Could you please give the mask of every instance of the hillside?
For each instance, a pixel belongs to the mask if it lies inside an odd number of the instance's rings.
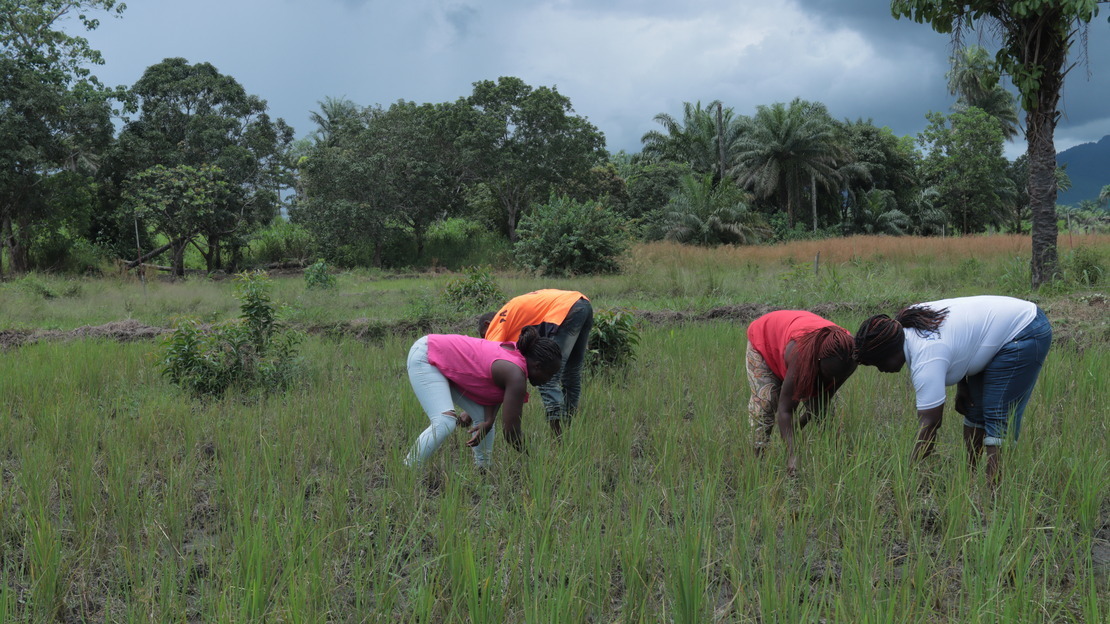
[[[1072,183],[1072,188],[1068,191],[1059,193],[1057,203],[1063,205],[1077,204],[1084,199],[1096,200],[1102,187],[1110,183],[1110,134],[1096,143],[1087,143],[1078,145],[1057,154],[1057,162],[1061,167],[1067,162],[1067,171]]]

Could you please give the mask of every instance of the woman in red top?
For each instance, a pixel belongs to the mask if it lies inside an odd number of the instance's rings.
[[[757,454],[761,454],[770,441],[770,433],[776,422],[787,448],[787,471],[794,475],[797,461],[794,446],[793,414],[801,401],[806,400],[806,408],[799,421],[799,428],[805,426],[811,418],[823,416],[827,411],[833,395],[857,367],[853,357],[854,341],[848,331],[817,315],[806,311],[784,310],[764,315],[751,323],[747,331],[746,368],[750,386],[749,416],[754,435],[754,443]]]
[[[474,448],[475,461],[479,466],[488,467],[494,436],[493,426],[497,412],[504,405],[505,436],[517,450],[524,450],[520,422],[522,407],[527,400],[527,381],[537,386],[547,382],[557,371],[561,362],[561,352],[555,341],[539,337],[533,329],[521,333],[518,341],[497,343],[461,335],[428,335],[417,340],[410,350],[407,363],[411,385],[430,421],[405,459],[407,465],[423,464],[458,425],[470,426],[467,445]],[[455,405],[461,405],[466,411],[456,412]],[[476,424],[467,412],[480,419]]]

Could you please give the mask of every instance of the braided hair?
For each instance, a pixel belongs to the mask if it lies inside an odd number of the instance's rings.
[[[848,331],[838,326],[826,326],[802,335],[794,340],[794,359],[793,364],[795,371],[794,400],[809,399],[818,393],[818,375],[820,360],[829,357],[837,357],[847,362],[853,362],[854,341]]]
[[[550,370],[557,371],[562,362],[562,354],[560,346],[552,338],[540,337],[534,326],[527,326],[521,333],[517,343],[518,350],[524,355],[530,370],[535,367],[541,370]]]
[[[902,329],[914,329],[922,336],[928,333],[939,331],[940,326],[947,317],[949,309],[934,310],[927,306],[912,306],[902,309],[894,319],[884,314],[876,315],[869,318],[860,326],[855,338],[855,357],[860,364],[875,365],[903,348],[905,337]]]

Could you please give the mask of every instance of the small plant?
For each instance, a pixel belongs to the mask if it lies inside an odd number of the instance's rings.
[[[336,288],[337,281],[334,275],[329,272],[329,266],[325,260],[321,258],[305,269],[304,274],[307,289],[318,289],[327,290]]]
[[[589,367],[594,371],[623,368],[632,363],[636,358],[635,350],[640,341],[640,330],[638,321],[629,311],[621,309],[602,309],[595,313],[594,322],[589,339]]]
[[[296,347],[302,338],[298,332],[280,330],[274,307],[269,297],[270,281],[263,272],[240,274],[237,278],[237,297],[241,302],[241,318],[205,327],[192,319],[179,322],[166,342],[166,350],[162,362],[163,374],[176,384],[202,396],[220,396],[232,387],[270,391],[287,387],[292,384],[300,367]]]
[[[449,280],[444,288],[443,298],[449,306],[460,307],[469,311],[484,311],[497,308],[504,302],[505,297],[492,272],[492,268],[475,266],[466,269],[463,276]]]

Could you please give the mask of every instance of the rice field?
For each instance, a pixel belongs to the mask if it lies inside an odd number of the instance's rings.
[[[749,450],[743,358],[745,324],[736,320],[645,324],[637,361],[628,369],[587,378],[580,415],[558,443],[551,438],[535,393],[524,415],[526,456],[497,439],[492,471],[480,474],[457,432],[424,470],[408,470],[400,460],[427,423],[408,384],[403,358],[415,335],[398,334],[364,342],[340,334],[310,336],[302,346],[305,376],[293,391],[260,399],[193,400],[158,374],[158,341],[46,340],[0,351],[0,622],[1102,622],[1110,618],[1110,354],[1106,297],[1094,286],[1031,294],[1015,282],[1011,294],[1039,300],[1059,332],[1026,413],[1020,443],[1006,450],[1003,481],[995,494],[966,464],[958,417],[947,411],[936,454],[919,465],[908,461],[917,429],[909,377],[862,368],[838,395],[835,415],[800,432],[798,478],[787,478],[781,440],[759,459]],[[626,275],[553,283],[522,275],[501,275],[502,289],[513,294],[544,284],[587,291],[601,308],[612,302],[637,309],[698,311],[741,302],[831,304],[831,319],[853,330],[869,313],[944,295],[999,291],[1010,253],[934,251],[932,263],[909,257],[836,256],[814,273],[802,255],[748,259],[662,246],[636,250]],[[441,277],[391,279],[348,273],[319,318],[404,318]],[[0,328],[66,328],[107,319],[116,307],[98,289],[143,301],[140,284],[84,280],[67,317],[47,298],[40,317],[19,322],[13,299],[32,300],[23,287],[0,284]],[[185,296],[201,315],[235,313],[228,284],[193,281],[147,287],[152,325]],[[293,277],[278,281],[274,299],[289,304],[309,296]],[[39,276],[52,289],[64,282]]]

